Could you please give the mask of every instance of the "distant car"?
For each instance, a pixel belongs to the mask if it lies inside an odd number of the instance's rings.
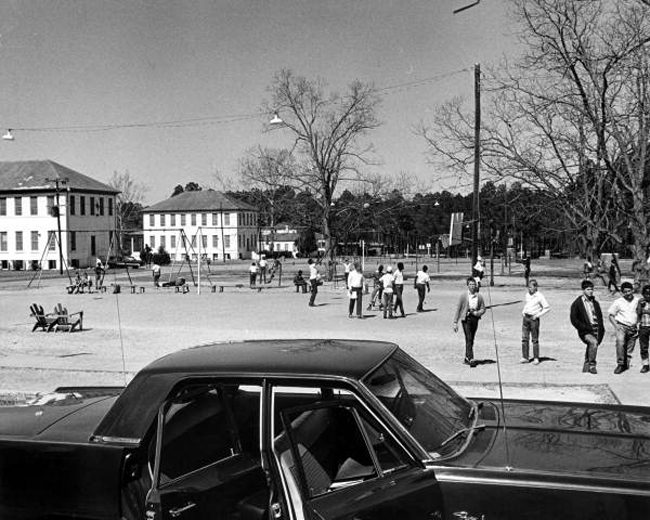
[[[254,341],[201,346],[168,355],[140,371],[126,387],[61,388],[29,406],[0,407],[0,518],[41,518],[183,520],[465,520],[647,519],[650,504],[650,407],[509,400],[484,401],[464,399],[394,344],[376,341],[307,339]]]
[[[118,257],[113,256],[108,258],[107,262],[108,268],[126,268],[124,267],[133,268],[139,268],[142,263],[138,260],[130,256],[126,256]]]

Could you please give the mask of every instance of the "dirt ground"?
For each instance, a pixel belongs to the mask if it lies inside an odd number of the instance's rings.
[[[307,271],[306,261],[287,262],[281,287],[274,281],[259,292],[248,289],[245,262],[212,267],[209,278],[203,275],[200,295],[194,285],[188,294],[153,289],[150,272],[144,268],[132,272],[130,282],[124,270],[108,272],[105,284],[120,283],[122,293],[66,294],[67,279],[51,273],[29,283],[32,274],[3,273],[0,278],[0,394],[17,395],[51,390],[60,385],[125,384],[139,369],[156,358],[176,350],[206,343],[271,338],[349,338],[394,341],[440,377],[467,395],[497,395],[498,366],[507,397],[606,402],[649,405],[650,374],[641,374],[637,345],[631,370],[614,376],[615,359],[614,336],[607,322],[607,333],[598,355],[598,375],[581,373],[584,348],[568,320],[569,305],[580,292],[580,261],[540,261],[533,265],[533,273],[553,309],[541,320],[541,365],[521,365],[521,312],[525,290],[520,266],[514,265],[510,274],[496,265],[493,288],[486,282],[481,290],[490,309],[480,322],[474,355],[484,363],[474,369],[462,364],[464,352],[462,331],[452,332],[452,317],[469,266],[461,262],[429,260],[432,282],[423,313],[415,313],[417,295],[411,284],[414,266],[408,264],[404,296],[407,318],[384,321],[378,311],[365,311],[365,320],[347,319],[347,295],[341,283],[326,283],[319,291],[315,307],[308,307],[308,294],[296,294],[290,280],[297,268]],[[83,311],[83,331],[71,333],[30,332],[34,321],[29,315],[30,304],[39,303],[49,312],[59,301],[72,312]],[[605,314],[613,299],[598,280],[596,293]],[[145,287],[145,293],[130,294],[130,283]],[[209,284],[225,286],[223,292],[211,292]],[[366,273],[373,271],[377,260],[366,263]],[[370,295],[363,295],[365,308]]]

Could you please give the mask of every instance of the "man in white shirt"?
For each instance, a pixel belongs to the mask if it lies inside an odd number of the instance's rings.
[[[387,266],[386,272],[380,279],[383,289],[383,317],[385,320],[388,316],[391,320],[393,317],[393,302],[392,304],[393,294],[394,290],[393,289],[394,277],[392,273],[392,266]]]
[[[528,286],[528,291],[525,297],[525,304],[522,313],[523,317],[522,328],[522,354],[521,363],[529,363],[529,339],[532,339],[533,349],[533,364],[539,364],[539,318],[551,310],[546,298],[538,290],[538,282],[534,279],[530,279]]]
[[[259,266],[259,273],[260,283],[267,283],[267,271],[268,263],[264,254],[263,253],[260,257],[258,264]]]
[[[615,374],[620,374],[629,368],[632,355],[638,334],[638,321],[637,308],[639,299],[634,295],[633,286],[630,282],[623,282],[620,287],[623,296],[613,302],[608,311],[610,324],[614,325],[616,337],[616,349],[617,365],[614,371]]]
[[[318,291],[318,287],[321,283],[319,274],[314,262],[311,258],[308,260],[309,272],[309,281],[311,289],[311,294],[309,304],[309,306],[315,306],[315,299]]]
[[[430,278],[428,274],[428,266],[424,265],[417,273],[414,282],[415,287],[418,293],[418,305],[416,311],[419,312],[423,312],[423,305],[425,297],[426,292],[430,292]]]
[[[349,307],[349,318],[353,317],[353,311],[356,303],[356,318],[363,319],[362,310],[362,298],[364,281],[364,277],[359,264],[355,262],[352,267],[347,278],[347,286],[350,300]]]

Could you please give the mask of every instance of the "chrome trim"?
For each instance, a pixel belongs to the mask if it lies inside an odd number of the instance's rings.
[[[549,480],[521,479],[514,479],[494,477],[480,477],[449,474],[445,474],[444,469],[439,467],[433,467],[436,474],[436,478],[439,482],[462,483],[473,483],[478,484],[540,489],[567,490],[585,492],[618,494],[650,497],[650,489],[616,487],[603,485],[593,485],[574,483],[562,483]]]
[[[132,446],[139,446],[141,439],[137,438],[118,437],[108,436],[101,436],[93,435],[90,439],[90,441],[95,443],[110,444],[116,444]]]

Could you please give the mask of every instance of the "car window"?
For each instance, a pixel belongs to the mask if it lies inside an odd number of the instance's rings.
[[[256,453],[258,458],[260,391],[241,390],[235,386],[223,385],[197,385],[185,389],[169,406],[165,413],[161,440],[160,473],[161,482],[175,478],[243,452]]]
[[[275,453],[287,481],[287,487],[295,493],[302,481],[303,492],[311,498],[378,477],[383,474],[407,466],[410,460],[407,453],[397,442],[362,405],[352,393],[346,390],[282,387],[274,389],[273,395],[275,440],[274,445]]]

